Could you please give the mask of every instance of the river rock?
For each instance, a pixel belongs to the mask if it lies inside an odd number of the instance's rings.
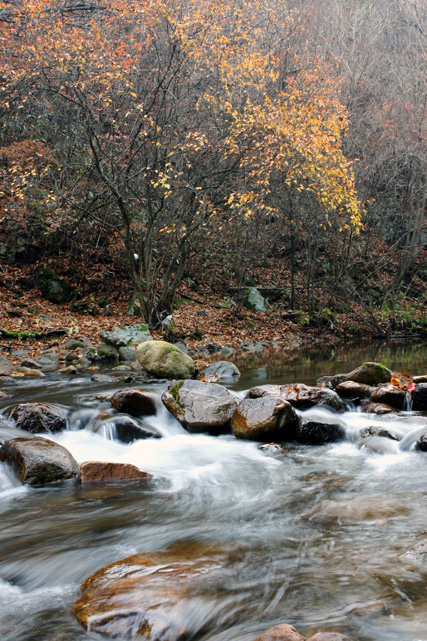
[[[224,387],[218,384],[187,380],[176,383],[168,389],[161,397],[164,404],[167,408],[189,432],[207,432],[211,434],[220,434],[230,432],[230,422],[238,403],[237,399]]]
[[[41,369],[41,365],[37,362],[33,360],[28,358],[24,358],[21,362],[19,366],[24,367],[38,370]]]
[[[344,438],[345,436],[345,429],[343,424],[338,421],[334,421],[332,417],[331,420],[327,422],[316,420],[310,420],[302,419],[296,431],[295,438],[296,441],[303,444],[318,445],[326,443],[335,442]]]
[[[110,398],[111,404],[117,411],[126,413],[133,416],[152,415],[156,414],[156,407],[153,398],[147,393],[139,389],[125,389],[117,392]]]
[[[86,630],[117,639],[156,641],[176,641],[197,638],[205,626],[219,615],[215,605],[219,590],[227,588],[223,583],[223,568],[231,565],[236,558],[236,554],[230,546],[217,547],[196,542],[180,543],[165,551],[134,555],[106,566],[88,578],[81,586],[82,593],[71,610]]]
[[[22,483],[37,486],[43,486],[76,477],[79,472],[79,466],[69,451],[60,445],[42,437],[33,437],[31,438],[18,438],[9,440],[4,443],[0,451],[1,460],[9,464],[18,478]]]
[[[293,451],[288,447],[286,447],[280,444],[274,443],[265,443],[259,446],[260,451],[267,456],[270,456],[276,458],[282,458],[289,455]]]
[[[339,396],[353,402],[357,402],[365,398],[369,398],[372,391],[372,389],[370,386],[354,382],[355,381],[345,381],[338,384],[335,388],[335,390]]]
[[[139,440],[151,438],[161,438],[161,434],[153,427],[140,423],[137,419],[124,415],[116,415],[109,417],[107,422],[113,425],[116,433],[117,439],[125,443],[130,443],[136,440]]]
[[[280,624],[268,630],[256,638],[254,641],[306,641],[305,637],[298,633],[298,632],[293,626],[286,624]]]
[[[281,397],[275,396],[266,396],[264,397],[243,399],[239,404],[232,418],[231,427],[232,431],[236,438],[267,442],[274,440],[287,441],[294,439],[299,420],[297,415],[291,404]]]
[[[93,461],[88,461],[81,464],[80,469],[80,481],[82,484],[86,482],[99,482],[115,480],[116,481],[141,479],[146,480],[153,478],[151,474],[141,471],[135,466],[130,464],[109,462]]]
[[[194,378],[196,371],[194,361],[177,347],[165,341],[146,341],[139,345],[137,349],[137,357],[139,362],[146,371],[159,377],[170,379],[190,379]]]
[[[336,392],[328,388],[322,387],[308,386],[304,384],[288,384],[286,385],[263,385],[254,387],[249,390],[249,398],[256,398],[270,396],[279,396],[298,409],[307,409],[318,405],[330,407],[336,411],[342,411],[346,409],[346,405]]]
[[[423,383],[427,383],[427,374],[425,375],[413,376],[413,382],[416,384]]]
[[[236,365],[228,361],[221,360],[208,366],[203,372],[203,376],[209,379],[215,378],[217,380],[224,380],[228,381],[237,380],[241,374],[239,370]]]
[[[57,371],[59,367],[59,354],[55,352],[46,351],[35,359],[40,366],[43,372],[50,372]]]
[[[85,342],[84,341],[79,339],[71,338],[63,346],[65,350],[71,350],[69,351],[75,350],[79,348],[85,348],[86,346]]]
[[[310,637],[307,641],[351,641],[351,639],[346,635],[340,633],[334,632],[319,632],[314,635]]]
[[[115,361],[119,359],[119,355],[118,348],[112,345],[108,344],[102,341],[97,348],[96,356],[96,360],[104,361],[108,362],[109,361]]]
[[[412,409],[415,411],[427,411],[427,383],[418,383],[416,387],[412,394]]]
[[[14,371],[14,367],[13,363],[2,357],[0,361],[0,377],[12,377]]]
[[[20,374],[24,376],[24,377],[39,378],[46,376],[43,372],[38,369],[20,366],[19,369]]]
[[[422,435],[421,435],[415,445],[415,449],[419,451],[426,452],[427,452],[427,433]]]
[[[392,372],[382,364],[374,362],[365,362],[356,369],[345,375],[345,380],[347,380],[363,384],[376,386],[382,383],[389,383],[392,377]]]
[[[133,325],[117,328],[111,332],[100,330],[99,333],[100,338],[106,343],[118,348],[132,345],[136,345],[144,342],[153,340],[151,334],[146,325],[139,323]]]
[[[47,404],[39,403],[23,403],[12,408],[7,412],[7,416],[15,421],[17,427],[32,433],[49,433],[58,432],[66,429],[66,420],[57,409]]]
[[[362,412],[367,413],[372,413],[378,415],[382,415],[391,413],[396,412],[394,408],[388,405],[381,403],[367,402],[361,404],[361,408]]]
[[[360,434],[361,438],[364,438],[372,436],[376,436],[381,437],[388,438],[395,441],[399,441],[400,437],[388,429],[381,426],[377,426],[373,425],[360,430]]]
[[[400,556],[399,558],[404,561],[412,564],[416,564],[427,565],[427,538],[420,541],[412,548]]]
[[[380,403],[385,404],[394,408],[400,410],[404,409],[406,402],[406,393],[401,389],[395,386],[389,385],[378,387],[373,391],[371,399],[375,403]]]
[[[122,346],[120,347],[119,348],[119,357],[120,361],[133,362],[135,362],[137,358],[136,351],[136,349],[132,347]]]

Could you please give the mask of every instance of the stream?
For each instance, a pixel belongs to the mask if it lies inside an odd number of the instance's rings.
[[[94,396],[124,388],[124,383],[92,383],[89,372],[72,377],[50,374],[41,379],[23,380],[6,390],[12,398],[1,400],[0,413],[19,402],[38,401],[55,405],[67,416],[68,430],[48,437],[66,447],[78,461],[97,460],[131,463],[155,476],[154,482],[144,485],[111,483],[86,489],[73,481],[47,488],[22,487],[4,463],[0,463],[0,641],[100,641],[106,637],[83,630],[70,611],[83,579],[107,564],[136,553],[162,550],[182,540],[234,545],[239,552],[239,563],[224,569],[207,627],[194,638],[200,641],[250,641],[269,628],[282,622],[294,625],[307,638],[319,630],[335,630],[349,635],[353,641],[427,641],[427,567],[405,563],[398,557],[427,535],[427,454],[412,449],[419,434],[427,425],[427,416],[409,411],[383,416],[362,413],[353,407],[339,417],[345,422],[346,440],[321,446],[290,445],[285,456],[275,458],[261,452],[257,443],[237,440],[231,435],[218,437],[187,433],[163,406],[160,397],[167,384],[142,385],[156,400],[157,415],[143,420],[158,430],[163,438],[122,443],[115,439],[114,425],[107,416],[115,413],[109,402],[96,400]],[[394,370],[418,374],[427,374],[427,345],[398,345],[340,351],[326,349],[291,360],[285,352],[236,360],[243,377],[229,388],[241,399],[251,386],[267,383],[300,382],[313,385],[319,376],[349,371],[365,360],[379,360]],[[390,440],[388,451],[379,455],[357,447],[361,428],[379,425],[390,428],[404,439],[399,442]],[[0,415],[0,437],[18,431]],[[329,410],[318,408],[303,412],[314,417]]]

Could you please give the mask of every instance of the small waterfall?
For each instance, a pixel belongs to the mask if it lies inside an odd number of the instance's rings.
[[[412,393],[409,391],[407,391],[405,397],[403,408],[403,411],[410,412],[412,411],[413,402]]]
[[[101,425],[98,430],[99,434],[108,440],[118,440],[117,428],[114,421],[107,421]]]

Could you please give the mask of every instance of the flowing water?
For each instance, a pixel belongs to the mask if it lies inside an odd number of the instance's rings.
[[[67,415],[69,430],[51,437],[69,449],[78,461],[99,460],[132,463],[155,476],[154,483],[142,486],[113,484],[85,489],[74,482],[48,488],[24,488],[15,480],[5,465],[0,463],[0,640],[5,641],[100,641],[101,635],[83,630],[70,612],[84,578],[107,564],[137,552],[160,550],[180,541],[227,543],[239,551],[238,563],[225,569],[210,613],[199,613],[209,624],[196,638],[202,641],[250,641],[272,625],[287,622],[308,637],[319,629],[346,632],[354,641],[427,641],[426,567],[404,564],[399,556],[427,534],[427,454],[412,449],[418,435],[427,425],[427,417],[409,412],[383,418],[351,410],[340,416],[345,423],[348,440],[321,446],[291,446],[283,458],[263,455],[256,443],[239,441],[230,436],[188,435],[162,406],[159,397],[166,385],[146,386],[158,404],[158,415],[144,420],[159,431],[164,438],[121,443],[115,439],[114,423],[104,413],[114,414],[109,403],[93,399],[97,393],[117,390],[124,385],[93,383],[87,375],[66,379],[53,374],[30,383],[26,379],[12,388],[13,398],[2,400],[1,412],[14,403],[33,400],[55,404]],[[364,360],[379,356],[375,351],[340,356],[334,351],[290,361],[286,354],[270,357],[262,363],[246,363],[246,371],[233,391],[241,397],[249,386],[266,382],[313,382],[318,375],[347,371]],[[404,438],[401,442],[389,441],[387,451],[378,455],[356,447],[361,427],[385,425]],[[420,346],[406,354],[407,346],[381,357],[391,368],[418,374],[427,372],[426,347]],[[0,435],[9,437],[17,429],[1,420]],[[315,409],[307,411],[315,416],[328,410]]]

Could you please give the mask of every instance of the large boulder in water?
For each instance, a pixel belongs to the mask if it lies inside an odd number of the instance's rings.
[[[356,369],[345,375],[345,380],[352,381],[363,384],[376,386],[382,383],[390,383],[392,376],[392,372],[390,370],[380,363],[372,362],[365,362]]]
[[[37,486],[43,486],[76,477],[79,472],[79,466],[69,451],[60,445],[42,437],[33,437],[31,438],[18,438],[9,440],[4,443],[0,451],[0,458],[11,466],[15,474],[22,483]]]
[[[187,380],[178,382],[162,395],[162,401],[167,408],[189,432],[207,432],[211,434],[220,434],[230,432],[230,422],[238,403],[236,398],[224,387],[218,384]]]
[[[250,389],[249,394],[250,398],[256,398],[270,396],[278,396],[285,400],[298,409],[307,409],[316,406],[325,406],[330,407],[336,411],[342,411],[347,408],[344,402],[335,391],[324,387],[308,386],[304,384],[298,383],[297,384],[275,385],[263,385],[254,387]]]
[[[135,416],[144,416],[154,415],[156,412],[156,407],[153,398],[147,393],[139,389],[125,389],[119,391],[112,395],[110,399],[111,404],[117,411],[126,413]]]
[[[88,578],[81,587],[82,593],[72,608],[73,613],[85,629],[116,639],[156,641],[179,641],[185,639],[199,638],[206,626],[219,616],[218,596],[221,590],[227,590],[223,568],[231,566],[240,559],[234,548],[224,545],[220,547],[194,542],[180,543],[165,551],[137,554],[108,565]]]
[[[47,404],[39,403],[23,403],[11,408],[7,413],[8,417],[14,420],[17,427],[32,433],[52,433],[61,431],[66,429],[66,420],[56,408]]]
[[[299,423],[299,419],[291,404],[282,398],[273,396],[267,396],[253,399],[250,398],[242,400],[239,404],[233,416],[231,425],[232,431],[236,438],[267,442],[274,440],[283,441],[294,440],[296,429]]]
[[[194,362],[189,356],[185,354],[176,346],[164,341],[145,341],[138,346],[137,351],[137,358],[142,367],[150,373],[162,378],[173,379],[190,379],[194,378],[196,371]]]

